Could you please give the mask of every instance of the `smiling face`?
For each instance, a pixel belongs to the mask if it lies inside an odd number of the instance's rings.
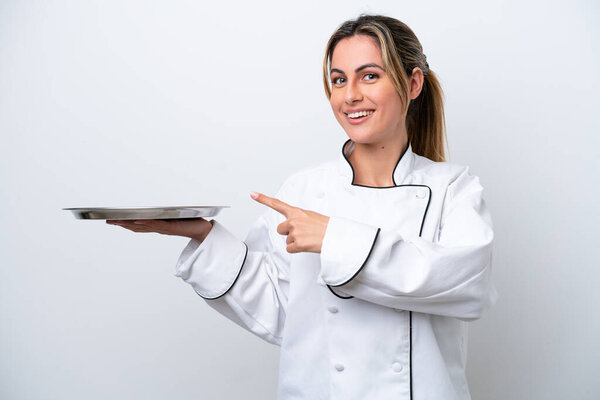
[[[365,35],[355,35],[342,40],[336,45],[331,58],[331,93],[330,102],[334,115],[347,134],[355,143],[372,144],[387,142],[391,140],[402,140],[406,137],[405,114],[402,100],[393,83],[385,71],[380,50],[375,39]]]

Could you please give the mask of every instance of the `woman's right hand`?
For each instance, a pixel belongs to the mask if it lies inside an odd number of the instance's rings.
[[[187,237],[194,239],[202,243],[212,228],[213,221],[208,221],[202,218],[192,218],[190,219],[156,220],[107,220],[106,224],[117,225],[134,232],[147,233],[156,233]]]

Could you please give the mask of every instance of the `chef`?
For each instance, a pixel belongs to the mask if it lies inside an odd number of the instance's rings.
[[[137,232],[153,232],[190,237],[176,265],[176,275],[189,283],[207,304],[248,331],[281,348],[277,399],[387,400],[470,399],[465,370],[468,321],[480,318],[497,297],[491,279],[492,221],[483,199],[481,182],[466,167],[444,161],[444,118],[441,86],[429,66],[418,39],[408,26],[391,17],[364,15],[341,25],[327,43],[324,65],[325,89],[335,117],[349,136],[335,160],[302,170],[288,178],[274,197],[252,192],[251,198],[267,207],[242,242],[216,220],[160,221],[156,220],[106,221]]]

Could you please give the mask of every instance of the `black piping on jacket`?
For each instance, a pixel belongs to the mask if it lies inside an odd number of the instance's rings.
[[[228,293],[235,284],[240,276],[248,254],[248,247],[246,243],[244,241],[245,249],[245,255],[236,277],[228,289],[223,293],[222,294],[215,297],[206,297],[201,295],[200,293],[196,292],[199,296],[206,300],[214,300],[218,299]]]
[[[408,144],[398,160],[393,170],[392,179],[394,186],[380,187],[374,187],[363,185],[354,184],[354,178],[355,176],[354,169],[344,152],[346,145],[350,140],[349,138],[342,147],[342,154],[350,166],[352,171],[352,185],[376,189],[386,189],[410,186],[415,186],[426,187],[429,191],[428,201],[424,212],[419,232],[419,237],[422,236],[425,220],[430,204],[432,195],[432,191],[430,187],[426,185],[416,184],[410,184],[396,185],[394,174],[398,165],[406,152],[408,148]],[[357,276],[360,271],[364,268],[375,246],[375,243],[382,228],[378,228],[377,232],[375,236],[370,250],[364,262],[354,275],[344,283],[337,285],[327,285],[328,289],[336,296],[342,299],[352,299],[354,296],[345,297],[340,295],[333,291],[332,287],[339,287],[345,285]],[[413,357],[412,354],[412,311],[409,311],[409,377],[410,399],[413,399],[413,385],[412,362]]]
[[[354,169],[348,158],[346,156],[344,150],[346,146],[352,139],[348,139],[342,147],[342,154],[345,160],[346,160],[352,171],[352,178],[351,185],[356,186],[377,189],[392,189],[400,187],[406,187],[410,186],[427,188],[429,192],[428,202],[425,209],[423,216],[419,233],[419,237],[421,237],[427,212],[431,201],[432,191],[429,186],[420,184],[405,184],[397,185],[394,178],[394,173],[398,165],[408,150],[409,145],[407,145],[397,161],[392,173],[392,180],[395,186],[378,187],[354,184],[355,174]],[[354,275],[344,283],[336,285],[327,285],[330,291],[336,296],[343,299],[350,299],[354,296],[345,297],[333,292],[332,287],[339,287],[344,285],[351,281],[365,266],[372,252],[381,229],[379,227],[375,236],[370,250],[364,262]]]

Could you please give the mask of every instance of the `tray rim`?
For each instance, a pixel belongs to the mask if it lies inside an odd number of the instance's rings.
[[[112,207],[78,208],[63,208],[63,210],[71,213],[76,219],[81,220],[135,220],[158,219],[166,220],[171,219],[208,218],[216,216],[224,209],[231,206],[166,206],[162,207],[140,207],[134,208]]]
[[[74,207],[62,208],[62,210],[71,211],[79,211],[86,210],[93,211],[97,210],[102,211],[131,211],[142,210],[146,211],[151,210],[166,210],[189,209],[196,209],[200,208],[204,209],[209,208],[229,208],[232,206],[144,206],[140,207]]]

